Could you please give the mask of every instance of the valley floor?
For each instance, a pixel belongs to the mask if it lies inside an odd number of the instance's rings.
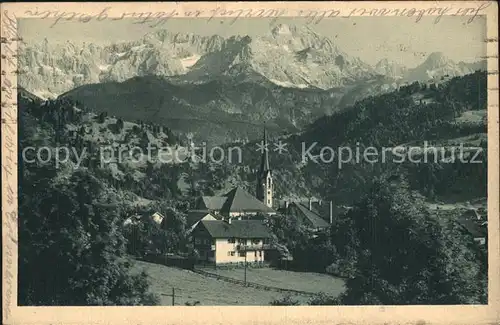
[[[204,276],[190,271],[142,261],[136,261],[134,268],[138,272],[145,270],[149,276],[151,285],[151,291],[161,297],[161,305],[172,305],[171,295],[173,286],[175,290],[175,305],[183,305],[199,301],[199,305],[269,305],[271,301],[288,295],[302,304],[306,304],[311,298],[310,296],[295,294],[289,294],[242,286],[238,284],[231,283]],[[343,281],[324,274],[286,271],[263,268],[261,269],[249,269],[247,275],[247,281],[280,288],[312,292],[323,292],[333,295],[339,295],[343,290]],[[235,269],[231,270],[211,270],[219,274],[237,279],[243,279],[243,269]]]

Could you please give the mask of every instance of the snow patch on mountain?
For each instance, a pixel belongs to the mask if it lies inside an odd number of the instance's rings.
[[[111,64],[100,64],[102,65],[98,65],[99,70],[102,71],[108,71],[111,66]]]
[[[294,84],[290,82],[285,81],[281,81],[274,79],[269,79],[271,82],[279,86],[281,86],[287,88],[299,88],[303,89],[311,87],[307,84]]]
[[[195,54],[181,59],[180,58],[181,64],[184,70],[187,70],[197,63],[201,56]]]

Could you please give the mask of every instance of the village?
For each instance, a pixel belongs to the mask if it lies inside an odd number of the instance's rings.
[[[188,211],[186,221],[187,232],[191,237],[193,246],[198,253],[197,263],[207,265],[222,266],[227,264],[235,266],[250,263],[262,265],[269,265],[277,259],[286,258],[279,253],[279,247],[270,243],[273,235],[266,225],[265,220],[279,214],[286,215],[296,219],[303,226],[313,233],[318,233],[327,229],[333,221],[334,206],[332,201],[326,203],[313,197],[305,201],[297,201],[277,200],[274,196],[273,174],[270,165],[268,151],[263,151],[261,161],[256,178],[255,196],[238,186],[219,196],[202,196],[197,198],[195,206]],[[157,212],[150,215],[150,220],[160,227],[168,227],[165,216]],[[267,146],[267,137],[264,129],[263,143]],[[124,223],[128,224],[134,222],[130,217]]]
[[[207,279],[216,279],[239,286],[259,288],[302,297],[326,292],[334,296],[343,292],[343,284],[346,279],[341,272],[334,271],[323,274],[294,267],[294,257],[284,244],[279,242],[269,225],[269,220],[283,216],[296,223],[307,230],[309,241],[314,244],[316,237],[328,236],[329,229],[338,218],[344,217],[351,208],[346,206],[336,206],[333,201],[325,201],[315,198],[304,200],[280,200],[274,196],[273,172],[267,151],[262,151],[256,177],[255,196],[238,185],[220,196],[201,196],[196,198],[195,205],[190,208],[186,217],[186,232],[189,239],[187,246],[191,247],[190,252],[186,254],[171,252],[161,256],[152,254],[145,261],[170,267],[190,270]],[[460,226],[472,235],[479,246],[484,246],[487,239],[485,212],[480,209],[471,208],[458,219]],[[157,211],[150,216],[149,221],[161,228],[168,228],[168,218]],[[446,213],[448,206],[435,204],[429,209]],[[178,272],[167,268],[156,272]],[[267,144],[267,137],[264,129],[263,143]],[[211,294],[205,299],[213,299]],[[154,268],[161,266],[146,266]],[[322,285],[317,287],[314,283]]]

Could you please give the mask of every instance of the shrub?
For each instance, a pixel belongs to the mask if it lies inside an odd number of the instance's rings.
[[[299,302],[291,297],[290,295],[289,295],[284,296],[284,297],[273,300],[270,304],[274,306],[290,306],[299,305]]]

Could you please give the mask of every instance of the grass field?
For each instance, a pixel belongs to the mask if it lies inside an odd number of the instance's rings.
[[[186,270],[150,263],[140,261],[136,261],[134,268],[138,273],[144,269],[150,278],[151,287],[151,292],[158,294],[161,299],[161,305],[171,305],[172,301],[172,297],[164,295],[171,295],[173,286],[175,289],[175,305],[183,305],[187,302],[191,302],[199,301],[201,305],[267,305],[275,299],[281,298],[286,295],[278,292],[257,289],[226,282],[205,276]],[[289,295],[304,304],[310,299],[310,297],[295,295]]]
[[[171,295],[173,286],[175,290],[175,305],[183,305],[187,302],[199,301],[201,305],[268,305],[271,301],[288,295],[283,293],[242,286],[208,277],[186,270],[136,260],[134,269],[137,273],[143,270],[149,275],[152,292],[160,296],[162,305],[171,305],[172,301]],[[269,269],[252,269],[248,274],[248,281],[254,282],[276,287],[315,292],[327,292],[331,294],[337,294],[341,292],[342,284],[335,278],[320,274],[284,271]],[[289,294],[292,298],[305,305],[310,297],[301,295]],[[242,269],[225,270],[224,276],[237,277]]]
[[[249,282],[285,289],[289,289],[308,292],[318,293],[322,292],[333,296],[337,296],[344,291],[344,280],[325,274],[305,272],[298,272],[274,269],[270,268],[247,268],[247,281]],[[204,271],[240,280],[244,279],[244,268],[235,268],[233,269],[204,269]]]

